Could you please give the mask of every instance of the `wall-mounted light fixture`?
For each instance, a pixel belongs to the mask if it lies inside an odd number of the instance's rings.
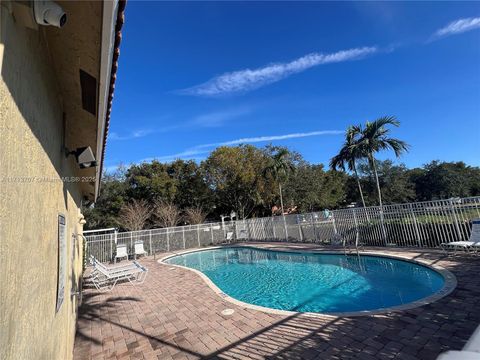
[[[67,158],[70,155],[74,155],[78,164],[81,169],[86,168],[93,167],[97,166],[97,162],[93,154],[93,152],[90,146],[86,147],[80,147],[73,151],[68,151],[70,150],[66,149],[66,154]]]

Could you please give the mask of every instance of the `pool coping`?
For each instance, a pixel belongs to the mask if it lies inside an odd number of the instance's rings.
[[[157,261],[159,264],[179,268],[186,269],[199,275],[212,290],[223,299],[241,307],[278,315],[290,316],[299,314],[310,317],[349,317],[379,315],[412,309],[429,304],[449,295],[457,287],[457,281],[455,276],[448,270],[435,264],[430,264],[423,260],[412,259],[397,255],[386,254],[381,252],[364,251],[360,254],[388,258],[405,261],[419,265],[424,266],[437,272],[444,278],[444,286],[438,291],[433,294],[421,299],[405,304],[390,307],[371,310],[348,312],[330,312],[326,313],[316,312],[301,312],[275,309],[247,303],[236,299],[223,292],[209,277],[200,271],[186,266],[165,263],[164,261],[173,257],[190,253],[218,249],[233,247],[241,247],[259,249],[269,251],[301,253],[328,254],[344,254],[344,251],[310,249],[306,248],[302,249],[271,249],[253,244],[230,244],[232,245],[215,246],[185,250],[167,255]]]

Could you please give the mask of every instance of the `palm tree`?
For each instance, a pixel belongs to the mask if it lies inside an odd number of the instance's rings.
[[[397,127],[400,125],[399,121],[393,116],[384,116],[372,122],[367,122],[364,129],[361,132],[361,136],[357,143],[357,148],[360,154],[367,158],[373,170],[375,178],[379,201],[380,211],[380,217],[385,246],[387,243],[387,234],[384,223],[383,207],[382,198],[375,157],[375,153],[384,150],[393,150],[397,158],[403,153],[408,151],[409,145],[405,142],[401,140],[389,137],[390,129],[386,128],[387,125],[391,125]]]
[[[362,189],[356,166],[356,161],[362,158],[363,156],[360,152],[357,143],[358,138],[361,134],[361,126],[351,126],[347,128],[345,135],[345,141],[343,145],[338,154],[331,159],[329,164],[331,169],[335,170],[340,169],[345,172],[346,166],[349,171],[353,172],[358,186],[362,202],[364,208],[366,207]]]
[[[270,174],[277,183],[278,182],[282,216],[283,218],[285,233],[285,235],[288,239],[288,235],[284,211],[283,199],[282,188],[282,182],[285,181],[288,176],[291,172],[295,171],[295,167],[290,158],[288,149],[284,148],[280,148],[271,156],[270,163],[264,170],[264,175]]]
[[[386,128],[387,125],[391,125],[397,127],[400,125],[399,121],[393,116],[384,116],[372,122],[367,122],[364,129],[361,132],[361,136],[358,140],[356,146],[358,153],[367,158],[373,170],[375,178],[379,200],[379,204],[382,210],[383,208],[382,198],[375,158],[375,153],[384,150],[393,150],[397,159],[403,153],[408,151],[409,145],[405,142],[401,140],[389,137],[390,129]]]

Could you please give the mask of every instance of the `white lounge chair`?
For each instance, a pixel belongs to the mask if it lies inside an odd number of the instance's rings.
[[[107,271],[112,272],[110,273],[125,271],[123,270],[135,268],[138,266],[133,262],[130,262],[118,265],[110,266],[108,266],[104,264],[99,261],[92,255],[90,257],[90,262],[94,267],[94,274],[96,271],[96,267],[100,267]]]
[[[135,252],[135,257],[138,256],[143,255],[148,256],[148,252],[146,252],[144,248],[143,241],[139,240],[138,240],[136,241],[135,242],[134,248]]]
[[[480,359],[480,325],[472,335],[461,351],[451,350],[441,354],[437,358],[437,360],[476,360]]]
[[[119,281],[123,281],[127,280],[134,285],[143,283],[145,281],[148,270],[137,262],[134,262],[135,268],[126,268],[122,270],[112,271],[105,270],[104,266],[99,266],[97,262],[94,266],[95,268],[94,276],[92,277],[92,281],[94,285],[98,290],[103,291],[111,291]]]
[[[227,231],[225,240],[229,243],[233,240],[233,237],[234,233],[232,232],[228,232]]]
[[[472,222],[472,226],[471,233],[470,237],[468,241],[457,241],[445,243],[440,244],[440,247],[445,251],[449,250],[453,250],[454,254],[459,250],[463,250],[467,252],[480,250],[480,219],[473,219]]]
[[[116,253],[114,261],[116,264],[117,259],[121,259],[124,258],[128,259],[127,245],[125,244],[117,244],[116,249]]]

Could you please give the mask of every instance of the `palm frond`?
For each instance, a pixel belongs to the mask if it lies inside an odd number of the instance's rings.
[[[343,171],[345,171],[345,166],[346,158],[345,160],[344,155],[341,150],[337,155],[331,158],[329,165],[332,170],[335,170],[340,169]]]
[[[389,148],[393,150],[397,158],[398,157],[403,153],[408,151],[410,146],[405,142],[401,140],[393,138],[388,138],[390,139],[385,139],[384,143],[388,144]]]

